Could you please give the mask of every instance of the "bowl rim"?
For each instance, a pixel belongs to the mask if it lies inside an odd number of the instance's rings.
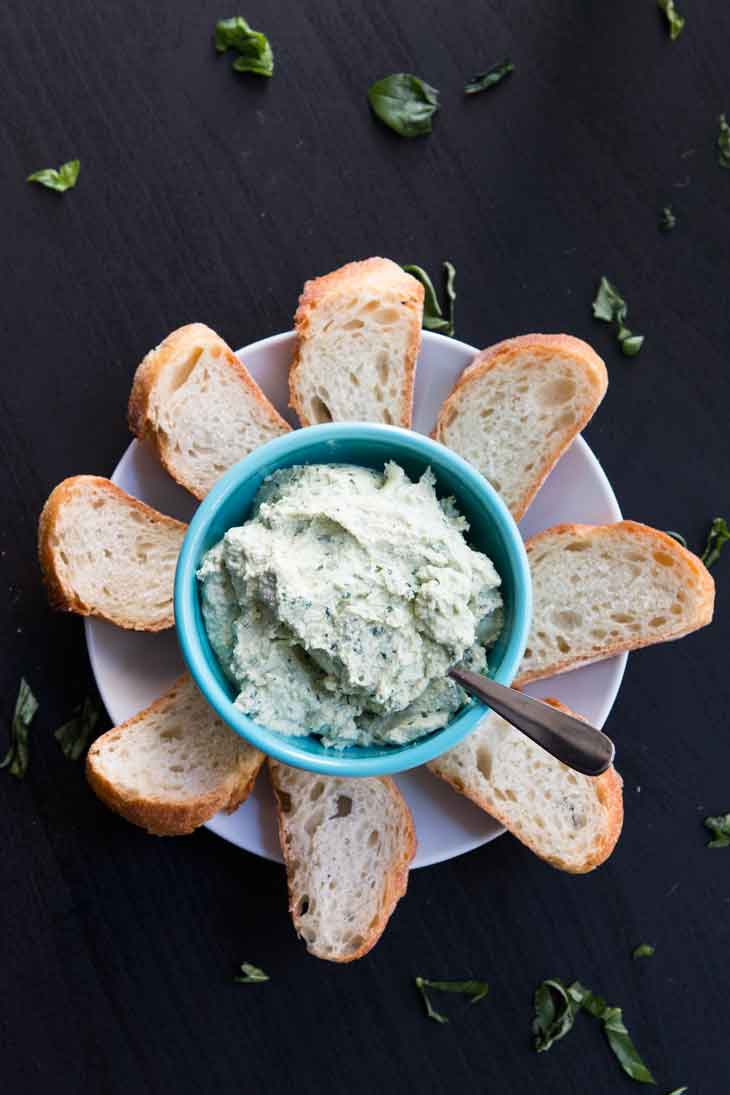
[[[236,708],[207,665],[195,612],[198,596],[197,572],[208,527],[223,504],[251,477],[260,473],[261,469],[310,443],[315,431],[321,441],[344,438],[407,440],[410,447],[418,449],[426,462],[431,459],[466,481],[485,501],[491,517],[500,527],[514,573],[517,596],[512,631],[501,663],[493,679],[508,686],[514,678],[526,646],[532,614],[532,588],[528,561],[522,537],[505,503],[488,481],[459,455],[438,442],[414,430],[382,424],[349,421],[297,428],[259,447],[225,473],[199,505],[187,529],[176,567],[174,586],[175,631],[184,661],[202,694],[223,721],[249,743],[275,759],[292,766],[325,775],[344,776],[388,776],[423,765],[459,743],[490,710],[486,705],[474,702],[438,731],[371,757],[355,757],[347,750],[330,749],[326,754],[314,754],[297,746],[295,739],[260,725]]]

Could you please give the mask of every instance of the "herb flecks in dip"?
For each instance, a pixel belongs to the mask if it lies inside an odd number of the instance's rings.
[[[501,617],[500,579],[490,559],[468,547],[463,534],[468,527],[451,500],[438,501],[430,469],[415,484],[392,462],[381,473],[350,465],[300,466],[275,472],[259,489],[250,521],[232,529],[207,553],[198,572],[206,631],[220,664],[239,691],[235,704],[259,724],[290,735],[318,734],[326,745],[408,742],[445,725],[466,701],[465,695],[445,674],[456,662],[480,672],[486,668],[485,646],[497,639]]]

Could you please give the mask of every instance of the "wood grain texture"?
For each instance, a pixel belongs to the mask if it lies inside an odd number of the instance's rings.
[[[717,115],[730,109],[727,51],[730,12],[725,5],[686,5],[686,31],[672,44],[653,3],[570,0],[464,0],[450,8],[433,0],[301,3],[251,0],[241,13],[271,36],[278,66],[271,81],[236,75],[211,46],[215,19],[235,13],[207,0],[93,5],[89,0],[8,0],[0,7],[3,290],[0,300],[0,468],[3,504],[0,551],[5,593],[0,662],[3,719],[8,720],[22,672],[41,700],[26,783],[0,773],[3,992],[0,1015],[4,1083],[13,1095],[102,1093],[470,1091],[611,1095],[631,1087],[588,1022],[539,1058],[530,1047],[531,993],[545,976],[578,977],[616,1003],[663,1090],[717,1093],[727,1089],[726,973],[730,947],[726,853],[706,850],[701,817],[730,809],[727,654],[730,558],[717,564],[717,623],[681,643],[633,655],[610,725],[625,783],[625,835],[611,862],[585,880],[558,876],[508,837],[451,863],[412,873],[408,892],[378,948],[348,969],[330,969],[308,957],[289,929],[284,871],[233,849],[208,833],[160,843],[106,812],[84,785],[82,767],[65,761],[51,734],[89,687],[81,624],[49,614],[34,557],[36,518],[52,485],[71,473],[109,474],[128,440],[124,412],[134,369],[146,349],[183,322],[205,321],[235,347],[289,326],[304,279],[375,252],[436,271],[446,257],[458,267],[457,335],[480,347],[525,331],[565,331],[590,341],[609,365],[610,391],[587,433],[628,517],[682,531],[697,545],[715,513],[729,511],[730,311],[727,306],[730,174],[716,165]],[[393,71],[413,71],[441,90],[441,108],[429,138],[402,141],[370,117],[365,93],[370,82]],[[426,1020],[411,981],[414,974],[435,978],[485,977],[491,996],[475,1009],[445,1000],[454,1021],[442,1028]],[[608,327],[591,320],[590,302],[604,273],[630,302],[629,325],[647,337],[639,358],[623,358]],[[23,182],[27,173],[74,157],[82,161],[78,188],[61,196]],[[517,65],[509,80],[480,96],[462,96],[464,79],[506,55]],[[243,959],[267,969],[271,982],[247,987],[231,982]],[[666,236],[657,232],[658,211],[671,202],[679,226]],[[657,945],[651,962],[632,963],[630,949],[645,938]]]

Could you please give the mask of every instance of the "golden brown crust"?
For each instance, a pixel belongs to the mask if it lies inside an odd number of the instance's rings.
[[[155,348],[148,353],[136,370],[128,404],[128,421],[131,432],[140,440],[149,440],[156,450],[159,459],[168,474],[198,499],[202,499],[205,495],[192,481],[187,480],[176,465],[170,442],[163,431],[159,430],[151,410],[151,400],[156,385],[166,369],[178,354],[184,353],[187,346],[191,352],[197,347],[210,350],[220,363],[231,372],[247,391],[250,396],[265,412],[273,425],[288,433],[291,427],[278,413],[238,357],[217,333],[203,324],[193,323],[174,330]]]
[[[356,951],[343,957],[334,958],[330,955],[319,954],[314,946],[307,944],[307,950],[314,956],[341,964],[349,963],[362,957],[372,949],[381,936],[399,900],[406,892],[410,865],[416,853],[417,843],[414,824],[410,810],[394,780],[389,777],[362,777],[373,779],[378,779],[385,785],[401,812],[404,824],[405,836],[400,858],[387,874],[383,902],[377,918],[364,942]],[[281,798],[276,778],[277,762],[269,757],[268,768],[276,805],[279,841],[286,868],[289,899],[289,911],[298,935],[295,911],[295,903],[290,872],[293,866],[288,844]]]
[[[130,719],[106,732],[93,743],[87,755],[85,769],[87,781],[98,798],[114,812],[153,835],[165,836],[188,835],[220,811],[231,813],[246,800],[252,789],[265,758],[263,754],[252,748],[242,755],[239,767],[220,787],[193,798],[175,803],[147,798],[118,787],[107,778],[100,769],[97,758],[104,745],[124,735],[125,730],[153,714],[163,713],[176,700],[178,691],[189,683],[189,674],[182,674],[165,694]]]
[[[545,530],[531,538],[526,544],[528,558],[547,538],[604,535],[621,537],[629,534],[643,541],[650,541],[680,561],[699,582],[700,592],[694,605],[694,614],[689,625],[678,624],[675,629],[665,629],[661,639],[643,636],[633,640],[623,639],[606,645],[601,652],[588,658],[567,657],[542,670],[525,670],[518,672],[512,687],[518,686],[610,658],[617,654],[662,642],[680,638],[711,623],[714,609],[715,583],[707,568],[697,556],[664,532],[631,520],[623,520],[609,525],[561,524]]]
[[[377,256],[349,263],[327,274],[306,282],[294,317],[296,340],[296,348],[289,372],[290,407],[294,410],[303,426],[313,425],[307,415],[298,390],[298,377],[301,361],[301,346],[308,339],[312,315],[323,300],[333,292],[344,292],[359,288],[365,279],[378,278],[381,287],[402,286],[406,304],[410,304],[417,312],[417,321],[412,324],[411,335],[405,357],[405,378],[396,424],[411,429],[416,364],[420,346],[424,288],[419,282],[391,260]]]
[[[168,616],[154,623],[143,626],[130,617],[112,617],[103,614],[84,602],[75,590],[64,581],[58,567],[59,557],[57,552],[58,546],[54,541],[56,535],[58,518],[63,506],[70,502],[75,492],[89,487],[107,492],[156,523],[165,525],[172,530],[184,533],[187,527],[184,523],[163,514],[128,494],[106,478],[89,475],[80,475],[67,478],[55,487],[48,498],[39,517],[38,540],[38,552],[40,565],[50,605],[55,610],[72,612],[85,616],[97,616],[125,629],[151,631],[159,631],[174,626],[174,615],[172,604]]]
[[[550,472],[577,435],[585,428],[604,396],[608,385],[607,369],[601,357],[583,340],[564,334],[547,334],[535,333],[506,339],[481,351],[465,369],[442,405],[433,434],[433,438],[445,444],[444,435],[457,409],[465,389],[491,371],[510,368],[516,358],[528,353],[535,358],[535,367],[540,367],[542,361],[560,352],[581,363],[593,389],[593,398],[569,432],[558,433],[559,439],[551,451],[550,456],[539,465],[529,486],[525,488],[519,505],[511,510],[516,521],[520,520]]]

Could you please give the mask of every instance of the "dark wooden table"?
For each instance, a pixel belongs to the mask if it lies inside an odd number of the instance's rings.
[[[306,956],[288,921],[283,871],[204,832],[175,841],[150,838],[105,811],[85,787],[82,766],[65,761],[51,733],[91,685],[81,624],[48,613],[35,559],[36,515],[54,483],[73,472],[110,473],[128,440],[124,409],[133,371],[143,353],[179,323],[204,320],[236,346],[288,327],[303,279],[374,252],[436,270],[449,257],[458,269],[457,335],[479,346],[525,331],[568,331],[591,341],[608,362],[611,389],[588,435],[628,516],[683,532],[699,546],[712,516],[730,511],[730,174],[717,164],[718,114],[730,110],[730,8],[678,0],[688,19],[682,38],[672,44],[653,0],[541,0],[363,3],[250,1],[241,12],[271,37],[278,67],[272,81],[236,76],[210,44],[215,19],[235,13],[209,1],[7,0],[1,7],[2,343],[0,442],[3,509],[0,549],[5,598],[2,644],[2,717],[8,723],[20,675],[26,674],[41,703],[25,782],[0,771],[2,960],[0,1088],[10,1093],[477,1091],[610,1095],[633,1089],[588,1018],[548,1054],[536,1056],[530,1038],[532,990],[545,977],[579,978],[618,1005],[662,1092],[687,1084],[692,1095],[724,1095],[730,1088],[728,973],[730,954],[730,851],[707,850],[702,817],[730,809],[728,628],[730,556],[719,562],[717,623],[682,643],[633,655],[610,722],[625,783],[625,831],[612,861],[592,876],[571,879],[550,869],[509,837],[446,864],[414,872],[407,895],[375,952],[352,967],[333,967]],[[397,70],[414,71],[441,90],[442,107],[429,138],[402,141],[371,119],[365,93],[372,80]],[[424,1018],[413,975],[487,978],[490,996],[475,1008],[446,1000],[453,1022],[441,1027]],[[647,337],[639,358],[623,358],[608,327],[591,320],[591,300],[602,273],[614,280],[629,300],[631,325]],[[83,161],[79,187],[63,196],[25,184],[27,173],[74,157]],[[464,78],[506,56],[518,66],[509,83],[472,100],[461,95]],[[269,971],[270,984],[246,988],[231,981],[244,958]],[[656,222],[665,203],[678,215],[677,230],[662,236]],[[657,945],[654,959],[632,962],[631,948],[644,939]]]

